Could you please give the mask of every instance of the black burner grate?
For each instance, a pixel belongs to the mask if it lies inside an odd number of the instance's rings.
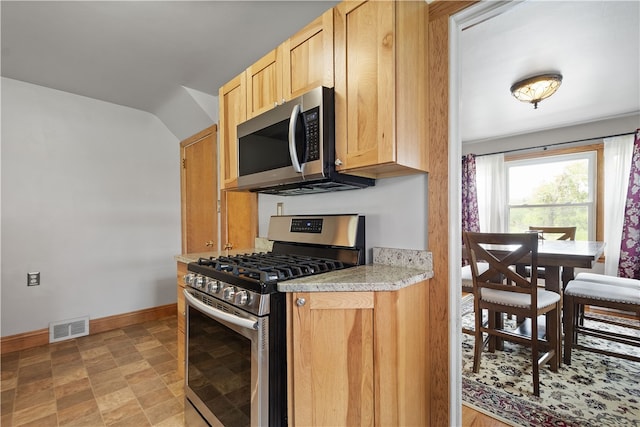
[[[215,270],[232,274],[241,277],[245,277],[266,283],[271,282],[282,281],[345,268],[345,266],[341,261],[329,259],[297,255],[266,253],[255,253],[230,256],[222,256],[215,258],[200,258],[197,263],[202,266],[208,266]]]

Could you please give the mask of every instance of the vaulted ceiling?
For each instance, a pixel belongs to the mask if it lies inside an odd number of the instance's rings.
[[[218,88],[336,3],[324,1],[3,1],[1,7],[2,76],[115,103],[155,113],[182,85],[213,96],[218,96]]]
[[[219,87],[324,11],[334,6],[335,1],[8,1],[2,0],[1,7],[2,76],[152,112],[157,111],[182,86],[215,96]],[[463,141],[472,141],[545,129],[640,112],[640,1],[535,1],[517,2],[495,17],[466,29],[461,33],[461,112]],[[565,78],[557,94],[541,103],[538,109],[515,100],[508,91],[512,83],[531,74],[548,71],[560,71]]]

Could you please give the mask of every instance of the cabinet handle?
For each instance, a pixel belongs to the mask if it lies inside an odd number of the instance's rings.
[[[233,248],[233,245],[230,243],[226,243],[223,248],[225,251],[226,249],[226,255],[229,256],[229,250]]]
[[[341,166],[343,164],[341,160],[340,159],[336,159],[334,163],[335,163],[335,166]]]
[[[214,245],[214,242],[211,240],[207,242],[204,244],[208,247],[210,247]]]
[[[306,302],[305,298],[297,298],[296,302],[297,306],[301,307],[305,305],[306,303]]]

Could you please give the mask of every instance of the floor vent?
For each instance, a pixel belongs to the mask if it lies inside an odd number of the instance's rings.
[[[49,342],[51,343],[88,335],[89,333],[89,316],[85,317],[49,323]]]

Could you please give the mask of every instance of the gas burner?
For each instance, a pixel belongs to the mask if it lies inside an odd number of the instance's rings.
[[[208,301],[221,301],[234,307],[260,316],[267,315],[271,298],[279,299],[277,287],[278,283],[298,278],[329,272],[363,264],[365,257],[364,218],[355,214],[337,215],[275,216],[271,218],[267,238],[273,242],[271,252],[242,253],[208,258],[204,257],[188,264],[184,280],[190,293]]]
[[[233,256],[224,256],[198,259],[197,264],[201,266],[208,267],[216,271],[229,273],[236,277],[240,276],[266,283],[282,281],[345,268],[344,262],[336,260],[305,256],[268,253],[253,253],[251,254],[241,254]]]

